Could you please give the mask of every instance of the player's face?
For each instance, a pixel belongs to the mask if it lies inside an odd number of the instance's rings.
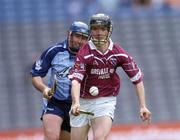
[[[100,25],[98,26],[92,26],[91,29],[91,37],[94,39],[102,41],[105,40],[103,41],[107,41],[108,33],[108,28],[106,26]]]
[[[69,46],[71,50],[72,51],[74,52],[72,53],[77,53],[81,46],[82,47],[88,40],[88,36],[84,35],[81,33],[71,33],[73,34],[69,35]]]

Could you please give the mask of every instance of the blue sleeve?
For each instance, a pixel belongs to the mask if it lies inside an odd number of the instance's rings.
[[[51,47],[42,53],[42,54],[39,59],[39,60],[36,61],[33,65],[30,73],[31,73],[32,76],[39,76],[43,77],[46,76],[46,75],[48,71],[51,67],[51,63],[53,59],[58,52],[58,49],[57,51],[56,46],[52,46],[54,47]]]

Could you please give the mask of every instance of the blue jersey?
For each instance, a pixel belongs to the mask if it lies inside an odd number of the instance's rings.
[[[43,52],[39,60],[36,61],[33,66],[31,72],[32,76],[38,76],[45,77],[49,72],[48,86],[51,87],[52,87],[53,82],[56,74],[57,86],[55,93],[53,95],[56,99],[61,100],[68,102],[71,102],[71,82],[68,76],[70,69],[73,67],[75,59],[75,55],[69,52],[67,40],[65,40],[65,41],[49,48]]]

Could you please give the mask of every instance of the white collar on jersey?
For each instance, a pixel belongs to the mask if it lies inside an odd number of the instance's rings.
[[[90,39],[88,42],[88,43],[90,47],[91,50],[97,50],[97,49],[94,44]],[[111,50],[113,49],[113,43],[111,39],[112,38],[109,38],[109,42],[110,42],[108,49]]]

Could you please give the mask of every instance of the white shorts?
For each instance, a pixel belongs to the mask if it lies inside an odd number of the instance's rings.
[[[70,123],[71,127],[80,127],[84,126],[88,124],[90,125],[91,124],[91,120],[98,117],[105,116],[109,116],[113,121],[114,116],[114,112],[116,104],[116,97],[112,97],[113,96],[109,97],[101,97],[94,99],[86,99],[80,98],[80,104],[81,108],[79,109],[94,113],[94,116],[83,114],[78,115],[80,116],[75,116],[70,113]]]

